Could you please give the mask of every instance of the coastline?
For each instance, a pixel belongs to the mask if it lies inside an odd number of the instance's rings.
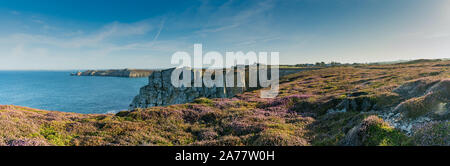
[[[118,77],[125,77],[134,78],[147,77],[155,70],[136,69],[111,69],[107,70],[87,70],[82,72],[80,71],[73,73],[69,74],[72,76],[99,76]]]

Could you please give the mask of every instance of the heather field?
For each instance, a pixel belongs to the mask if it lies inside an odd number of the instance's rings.
[[[259,90],[250,91],[232,98],[220,99],[200,98],[191,103],[120,112],[116,114],[80,114],[41,110],[17,106],[0,106],[0,145],[14,146],[55,145],[61,146],[136,145],[150,146],[155,145],[163,146],[182,145],[203,146],[207,145],[228,146],[321,146],[326,145],[357,146],[371,146],[450,145],[450,60],[418,60],[397,64],[345,65],[300,72],[283,77],[281,81],[279,97],[272,99],[259,98]]]

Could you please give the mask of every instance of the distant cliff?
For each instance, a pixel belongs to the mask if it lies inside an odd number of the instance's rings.
[[[102,76],[121,77],[133,77],[131,78],[140,77],[148,77],[151,73],[152,75],[153,70],[149,70],[131,69],[123,69],[119,70],[89,70],[82,72],[71,73],[72,76]]]

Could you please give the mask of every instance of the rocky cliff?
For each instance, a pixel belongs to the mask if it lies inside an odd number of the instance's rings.
[[[242,78],[238,81],[237,73],[235,70],[235,86],[239,82],[245,86],[243,87],[208,87],[204,86],[200,87],[189,87],[177,88],[171,85],[171,73],[173,72],[174,68],[166,70],[154,71],[149,77],[149,84],[145,86],[140,89],[140,93],[136,96],[130,105],[130,109],[139,108],[147,108],[157,106],[164,106],[176,104],[181,104],[191,102],[198,98],[202,97],[211,98],[229,98],[241,93],[245,92],[248,88],[248,79]],[[299,68],[285,69],[284,68],[279,70],[279,76],[289,75],[290,74],[309,69]],[[193,86],[194,74],[195,70],[191,70],[192,82]],[[248,67],[247,65],[245,72],[246,77],[248,77]],[[228,69],[224,71],[224,75],[231,70]],[[224,78],[224,85],[226,85]],[[269,74],[270,77],[270,71]]]
[[[136,96],[130,106],[131,109],[136,108],[146,108],[156,106],[165,106],[175,104],[181,104],[193,101],[195,99],[200,97],[213,98],[225,98],[232,97],[237,94],[243,93],[247,89],[244,87],[204,87],[206,86],[198,87],[184,87],[178,88],[173,86],[171,82],[171,75],[174,69],[174,68],[165,70],[155,71],[149,76],[149,84],[145,86],[140,89],[140,93]],[[192,86],[194,82],[194,73],[198,70],[190,70],[192,78]],[[236,82],[240,82],[245,84],[245,79],[235,80]]]
[[[148,70],[130,69],[124,69],[120,70],[89,70],[82,72],[73,73],[70,75],[75,76],[102,76],[121,77],[134,77],[132,78],[139,77],[147,77],[154,71],[152,70]]]

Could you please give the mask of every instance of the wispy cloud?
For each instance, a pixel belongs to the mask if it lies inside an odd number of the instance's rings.
[[[235,24],[227,25],[223,25],[212,28],[206,28],[200,31],[197,32],[200,33],[207,33],[211,32],[215,33],[213,32],[218,32],[234,28],[238,27],[241,24],[236,23]]]
[[[50,35],[44,35],[24,33],[17,33],[4,37],[0,37],[0,42],[6,43],[27,44],[44,44],[67,48],[95,47],[98,47],[109,42],[113,41],[112,38],[117,38],[144,35],[154,29],[152,24],[149,20],[145,20],[139,22],[128,24],[118,22],[114,22],[106,25],[101,28],[94,33],[83,35],[85,33],[83,31],[79,30],[72,32],[67,33],[66,38],[60,38]],[[48,30],[58,29],[45,24],[44,26]]]
[[[158,38],[160,34],[164,27],[165,21],[165,17],[161,22],[158,30],[153,40],[154,43]]]
[[[40,57],[50,57],[59,59],[62,58],[67,60],[76,57],[82,57],[89,56],[104,59],[109,55],[118,55],[114,52],[126,51],[130,51],[134,53],[121,54],[124,56],[139,55],[151,55],[160,52],[176,51],[177,47],[188,47],[181,41],[171,40],[158,41],[159,37],[165,25],[165,19],[147,19],[138,22],[130,23],[113,22],[105,25],[95,30],[89,31],[92,33],[86,33],[81,30],[70,30],[62,35],[43,34],[23,33],[16,33],[5,36],[0,36],[0,57],[11,62],[17,61],[18,62]],[[43,21],[38,24],[47,25]],[[132,38],[141,38],[139,41]],[[153,38],[149,37],[154,34]]]
[[[19,15],[22,14],[18,11],[10,11],[11,14],[15,15]]]
[[[46,23],[42,20],[38,19],[33,19],[31,20],[35,23],[41,24],[45,24]]]
[[[447,33],[444,32],[440,33],[435,33],[424,36],[427,38],[433,39],[438,38],[445,38],[450,37],[450,33]]]
[[[269,11],[275,6],[275,2],[271,0],[264,0],[251,6],[245,7],[241,10],[237,11],[235,10],[233,4],[234,1],[230,1],[217,8],[213,9],[213,12],[209,14],[209,18],[208,25],[203,26],[200,31],[197,31],[197,33],[215,33],[240,27],[240,26],[247,25],[257,20],[261,20],[261,17],[264,17],[264,13]],[[207,5],[204,5],[199,8],[208,8]]]

